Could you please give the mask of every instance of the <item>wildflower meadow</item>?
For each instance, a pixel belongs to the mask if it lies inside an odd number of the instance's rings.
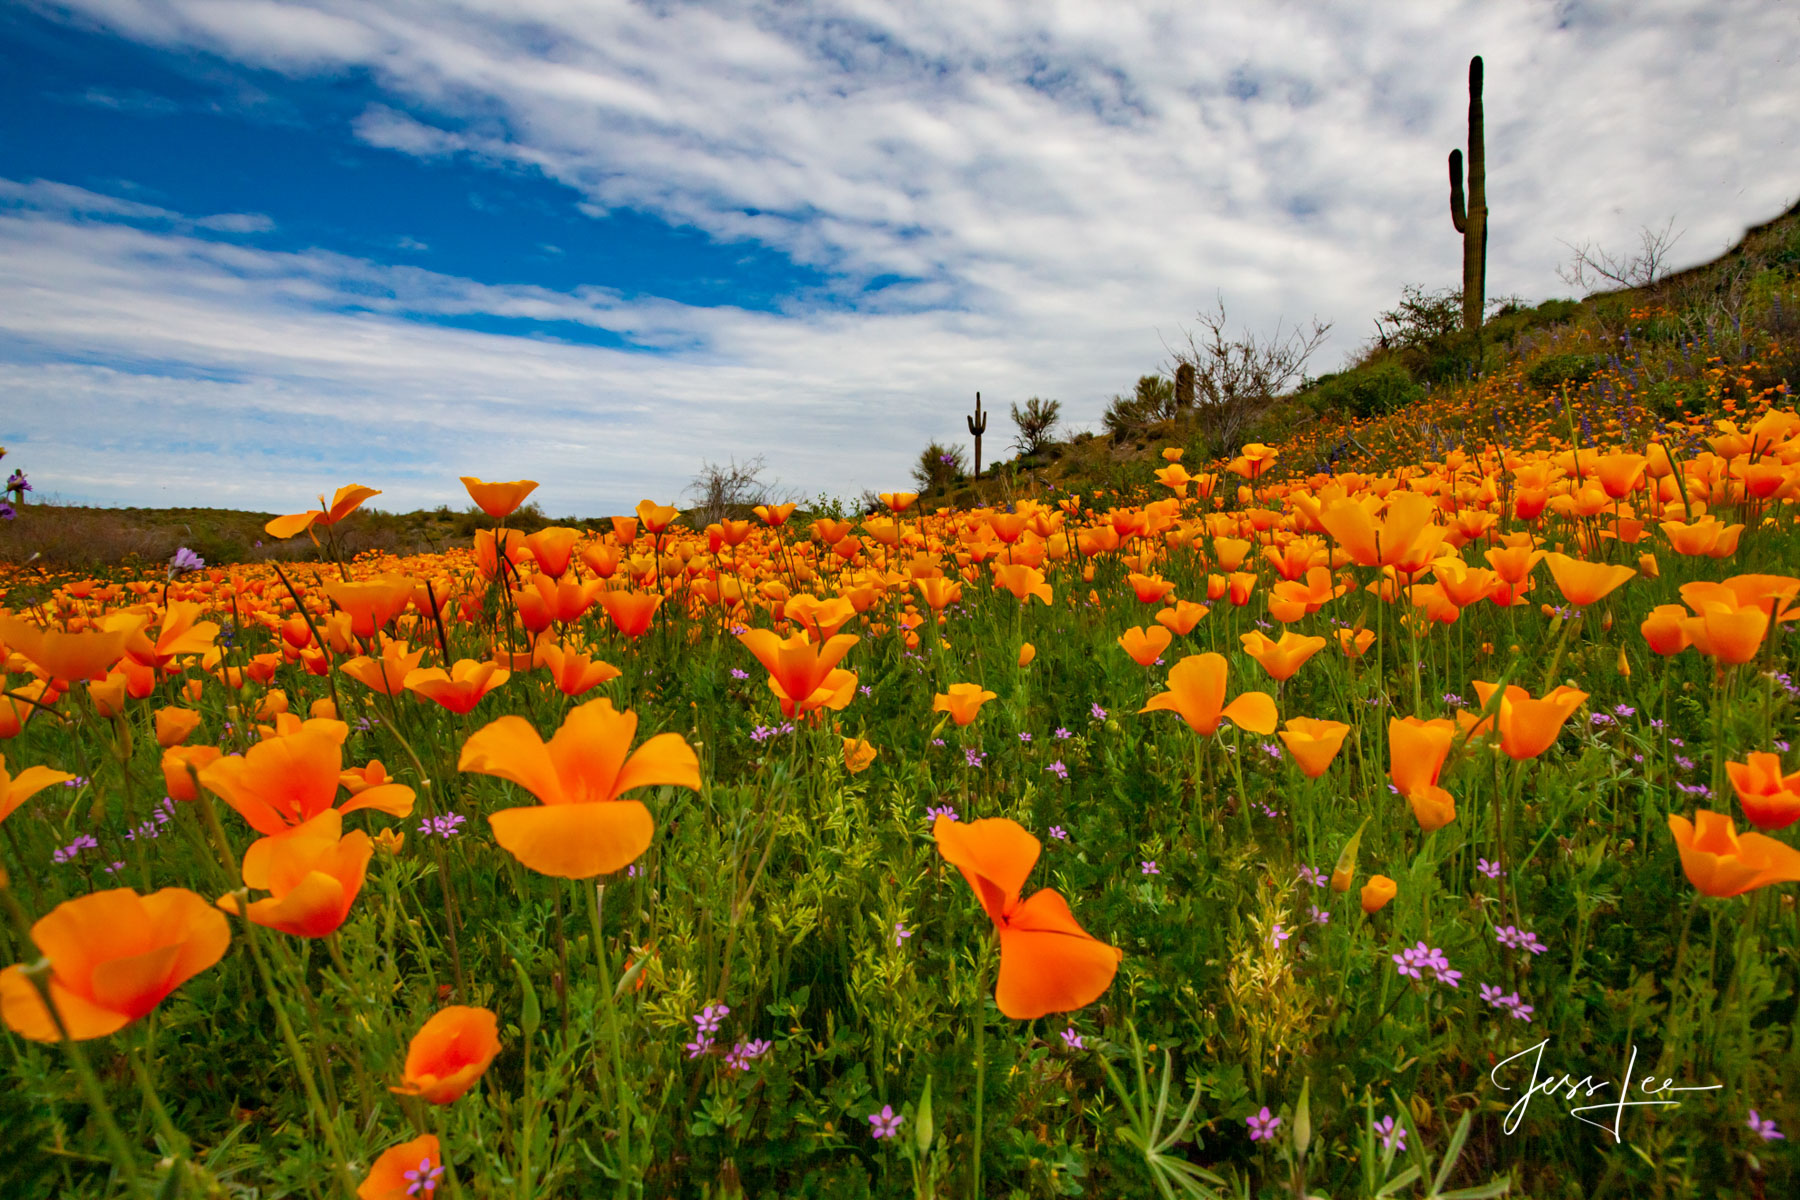
[[[75,572],[22,563],[0,569],[0,959],[5,1197],[1180,1197],[1793,1196],[1800,961],[1796,635],[1800,622],[1800,426],[1785,384],[1750,387],[1749,366],[1698,365],[1692,405],[1657,402],[1651,385],[1694,342],[1646,335],[1647,310],[1579,382],[1532,372],[1570,340],[1525,345],[1385,422],[1331,425],[1358,449],[1347,466],[1315,426],[1211,460],[1154,438],[1138,475],[1106,486],[1025,489],[971,505],[885,492],[869,512],[774,503],[704,524],[655,499],[611,519],[517,527],[535,483],[463,479],[482,527],[442,553],[351,552],[341,537],[382,481],[354,482],[264,529],[293,556],[231,563],[184,549],[170,561]]]

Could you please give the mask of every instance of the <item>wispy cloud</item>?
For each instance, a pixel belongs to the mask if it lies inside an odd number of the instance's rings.
[[[382,92],[351,126],[363,143],[415,157],[542,173],[595,215],[629,207],[730,243],[767,245],[838,280],[831,297],[798,294],[776,315],[626,298],[620,288],[497,287],[323,251],[283,256],[198,236],[255,229],[103,209],[105,197],[55,206],[12,202],[0,334],[32,349],[24,387],[97,405],[126,394],[149,363],[218,375],[206,406],[306,414],[313,439],[279,468],[280,481],[338,475],[364,421],[414,431],[392,442],[407,499],[452,498],[444,484],[478,451],[546,479],[546,503],[614,507],[677,490],[702,457],[763,453],[787,479],[840,492],[897,482],[926,437],[954,435],[966,396],[1057,395],[1081,418],[1166,356],[1163,347],[1218,292],[1251,328],[1317,315],[1336,324],[1327,356],[1351,352],[1406,281],[1453,286],[1461,249],[1447,217],[1445,155],[1462,142],[1467,57],[1486,56],[1492,291],[1555,295],[1564,240],[1619,245],[1673,215],[1689,260],[1707,257],[1800,193],[1793,175],[1771,170],[1792,127],[1785,100],[1800,31],[1782,6],[1748,1],[1608,3],[1166,6],[1077,3],[656,4],[597,8],[546,0],[420,0],[218,4],[207,0],[71,0],[58,6],[119,35],[302,78],[365,70]],[[571,324],[617,335],[625,350],[444,327],[470,317]],[[74,220],[121,222],[99,236]]]

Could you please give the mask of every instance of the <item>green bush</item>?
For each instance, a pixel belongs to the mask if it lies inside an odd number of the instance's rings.
[[[1566,386],[1572,390],[1577,389],[1593,378],[1602,363],[1593,355],[1569,353],[1548,356],[1535,363],[1527,372],[1527,381],[1532,387],[1545,392],[1554,392]]]
[[[1346,373],[1327,377],[1308,397],[1316,411],[1345,413],[1359,418],[1378,416],[1395,411],[1421,397],[1425,389],[1417,383],[1399,362],[1389,360]]]

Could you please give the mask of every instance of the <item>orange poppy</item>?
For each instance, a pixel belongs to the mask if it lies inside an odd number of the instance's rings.
[[[426,1021],[409,1043],[401,1084],[390,1088],[395,1094],[417,1096],[432,1104],[448,1104],[466,1093],[488,1068],[500,1049],[497,1015],[486,1008],[456,1005],[442,1009]]]
[[[903,512],[918,500],[918,494],[909,492],[899,492],[897,493],[878,493],[878,499],[893,513],[898,514]]]
[[[1290,717],[1285,722],[1286,728],[1278,734],[1297,764],[1308,778],[1320,778],[1339,753],[1350,726],[1341,722],[1302,717]]]
[[[864,738],[847,738],[842,738],[842,754],[846,771],[851,774],[857,774],[869,767],[877,755],[877,749]]]
[[[1535,758],[1553,745],[1568,718],[1588,697],[1587,693],[1562,684],[1541,698],[1534,698],[1522,687],[1509,684],[1500,702],[1494,719],[1501,736],[1501,749],[1515,761]],[[1475,680],[1473,686],[1484,710],[1497,685]]]
[[[162,755],[161,764],[166,792],[172,799],[183,802],[191,802],[199,798],[194,776],[223,756],[223,751],[215,746],[192,746],[182,745],[168,748]]]
[[[1023,642],[1020,648],[1017,661],[1019,667],[1023,668],[1029,665],[1036,657],[1036,648],[1031,642]]]
[[[1756,658],[1770,624],[1769,611],[1757,604],[1744,605],[1736,591],[1724,584],[1703,581],[1681,585],[1681,597],[1696,614],[1683,620],[1682,627],[1688,639],[1702,654],[1728,664],[1742,664]]]
[[[427,1134],[389,1148],[378,1157],[357,1191],[358,1200],[434,1200],[445,1170],[437,1136]]]
[[[1156,614],[1156,621],[1176,635],[1185,635],[1191,631],[1198,622],[1208,614],[1210,610],[1207,606],[1179,599],[1174,605],[1164,608]]]
[[[1272,640],[1258,630],[1239,635],[1244,651],[1258,662],[1271,677],[1279,682],[1291,678],[1303,664],[1327,645],[1326,638],[1302,636],[1290,630],[1284,631],[1279,641]]]
[[[1429,496],[1410,491],[1391,494],[1381,521],[1376,520],[1370,507],[1357,500],[1342,499],[1322,509],[1320,522],[1357,564],[1367,567],[1391,567],[1407,573],[1417,573],[1429,563],[1445,536],[1446,529],[1433,523],[1438,508]]]
[[[647,807],[640,801],[618,799],[622,793],[643,786],[663,784],[700,790],[699,762],[693,750],[678,733],[659,733],[631,752],[630,745],[639,721],[635,712],[616,712],[608,699],[596,699],[573,708],[547,745],[528,721],[516,716],[502,717],[473,734],[462,747],[458,770],[504,778],[533,794],[541,805],[504,809],[488,815],[498,843],[529,869],[556,877],[586,879],[621,869],[648,849],[655,824]]]
[[[1022,603],[1034,596],[1046,604],[1053,604],[1053,592],[1042,571],[1020,563],[996,564],[993,569],[996,586],[1004,588]]]
[[[1384,875],[1375,875],[1360,889],[1360,903],[1365,914],[1372,915],[1388,904],[1397,894],[1397,885],[1393,879]]]
[[[1722,558],[1735,554],[1739,538],[1745,527],[1742,523],[1727,526],[1712,516],[1706,516],[1693,523],[1666,521],[1660,525],[1674,551],[1684,556]]]
[[[941,855],[961,872],[994,925],[1000,945],[1000,963],[995,998],[1001,1012],[1012,1019],[1029,1020],[1052,1013],[1076,1011],[1099,998],[1111,984],[1123,952],[1096,939],[1076,922],[1064,898],[1052,889],[1042,889],[1023,902],[1019,895],[1040,853],[1040,841],[1009,818],[993,818],[961,823],[939,816],[933,831]]]
[[[1222,654],[1208,653],[1183,657],[1168,673],[1169,690],[1152,697],[1140,712],[1174,711],[1197,733],[1207,736],[1215,734],[1222,719],[1228,719],[1243,729],[1265,735],[1275,730],[1278,714],[1273,699],[1264,692],[1245,692],[1227,704],[1225,698],[1228,664]]]
[[[560,579],[567,571],[580,530],[559,526],[548,526],[529,535],[524,540],[524,547],[530,551],[540,571],[554,579]]]
[[[949,605],[960,601],[962,594],[962,584],[943,576],[918,578],[914,581],[926,603],[935,612],[940,612]]]
[[[41,670],[51,679],[65,683],[102,677],[124,656],[128,639],[134,630],[127,628],[66,632],[45,629],[15,617],[0,615],[0,642]]]
[[[636,513],[644,529],[653,535],[660,535],[679,517],[679,510],[672,506],[659,505],[648,499],[643,499],[636,507]]]
[[[30,797],[47,787],[74,779],[73,775],[40,765],[25,768],[15,777],[6,771],[4,757],[0,755],[0,823],[4,820]]]
[[[1692,823],[1680,816],[1671,814],[1667,820],[1687,876],[1695,888],[1707,896],[1727,898],[1771,884],[1800,881],[1800,851],[1759,833],[1738,833],[1729,815],[1701,809]]]
[[[1444,718],[1425,720],[1410,716],[1391,719],[1389,725],[1390,777],[1402,797],[1409,797],[1416,791],[1437,786],[1455,734],[1454,722]]]
[[[663,599],[661,593],[643,593],[621,590],[611,590],[601,593],[599,601],[618,630],[629,638],[636,639],[648,631],[654,616]]]
[[[369,639],[410,605],[417,582],[399,574],[384,573],[367,580],[358,582],[334,581],[325,585],[323,589],[340,611],[350,615],[352,633],[358,638]]]
[[[499,521],[515,511],[538,485],[536,481],[522,480],[506,482],[485,482],[475,477],[463,476],[461,480],[472,500],[489,516]]]
[[[768,671],[770,687],[780,701],[783,715],[792,716],[818,708],[826,700],[818,696],[830,680],[839,661],[860,639],[854,635],[836,634],[819,646],[802,632],[784,639],[768,629],[751,629],[738,638]]]
[[[1141,666],[1152,666],[1172,642],[1173,635],[1169,629],[1160,625],[1153,627],[1132,627],[1117,639],[1119,645]]]
[[[566,623],[579,620],[606,589],[606,584],[600,579],[581,581],[566,576],[559,579],[542,572],[535,572],[524,587],[513,593],[522,622],[529,632],[537,633],[556,623]]]
[[[1361,658],[1373,644],[1376,636],[1374,631],[1365,628],[1355,629],[1345,627],[1336,629],[1334,633],[1341,650],[1348,657]]]
[[[1749,754],[1747,762],[1726,761],[1725,767],[1747,818],[1759,829],[1776,831],[1800,821],[1800,772],[1783,775],[1779,757],[1774,753],[1758,752]]]
[[[399,694],[404,688],[407,677],[418,668],[424,653],[424,647],[409,652],[406,640],[390,639],[382,643],[380,660],[365,655],[346,660],[339,664],[340,670],[346,675],[374,691],[390,696]]]
[[[107,620],[106,625],[111,628],[121,615],[133,631],[126,645],[126,654],[142,666],[167,669],[175,658],[203,654],[211,648],[220,628],[216,622],[199,620],[203,610],[198,603],[179,601],[168,605],[157,619],[157,634],[153,641],[146,631],[148,626],[140,616],[133,614],[119,614]]]
[[[184,742],[201,724],[201,714],[194,710],[172,706],[167,706],[157,710],[154,716],[155,737],[159,747],[166,749]]]
[[[572,698],[623,674],[620,670],[607,663],[553,642],[544,642],[539,649],[543,665],[549,669],[552,680],[560,692]]]
[[[14,695],[0,695],[0,741],[18,736],[30,718],[37,710],[37,706],[28,702],[52,703],[57,697],[49,682],[42,679],[35,679],[17,687],[0,687],[0,691],[10,692]],[[4,677],[0,674],[0,684],[4,684]]]
[[[1666,604],[1655,606],[1640,625],[1640,631],[1655,654],[1667,656],[1678,653],[1691,643],[1686,623],[1689,618],[1688,610],[1680,605]]]
[[[1148,575],[1132,572],[1126,577],[1138,600],[1143,603],[1159,603],[1170,593],[1177,589],[1175,584],[1156,575]]]
[[[268,890],[271,896],[250,903],[243,915],[256,924],[295,936],[315,938],[327,936],[341,927],[365,881],[367,865],[373,853],[373,841],[363,830],[342,834],[342,810],[329,809],[281,836],[260,839],[245,852],[241,872],[246,889]],[[219,908],[238,914],[238,897],[229,893],[218,901]]]
[[[279,539],[291,537],[310,529],[315,525],[328,526],[334,525],[352,513],[366,500],[382,493],[378,490],[359,485],[346,485],[337,490],[328,507],[323,496],[319,497],[320,509],[277,517],[264,524],[266,535]]]
[[[463,659],[454,663],[448,673],[441,668],[422,668],[409,672],[404,681],[405,688],[416,696],[430,700],[459,715],[467,714],[490,692],[505,684],[512,673],[494,662]]]
[[[966,726],[973,721],[984,703],[995,698],[996,693],[982,689],[979,685],[971,683],[957,683],[950,685],[948,692],[934,695],[933,712],[948,712],[957,726]]]
[[[49,989],[52,1003],[71,1039],[84,1040],[108,1035],[151,1012],[174,988],[220,961],[229,943],[228,922],[202,897],[183,888],[167,888],[142,897],[128,887],[97,892],[61,903],[31,927],[31,940],[50,964]],[[21,963],[0,971],[0,1017],[11,1030],[33,1041],[60,1041],[59,1029]]]
[[[823,641],[838,633],[839,629],[856,615],[856,609],[850,600],[838,596],[822,600],[808,593],[802,593],[791,598],[785,605],[784,612],[787,618],[800,624],[812,639]]]
[[[785,524],[797,506],[794,502],[774,505],[756,505],[753,511],[770,527],[778,527]]]
[[[260,833],[272,837],[286,833],[331,810],[341,782],[342,743],[348,732],[343,722],[312,720],[287,733],[278,733],[249,748],[245,754],[218,758],[198,772],[201,784],[222,799]],[[401,784],[388,784],[365,790],[336,810],[343,813],[371,808],[400,818],[411,814],[415,791]],[[166,776],[168,766],[173,750],[164,756]]]
[[[1592,605],[1637,575],[1634,569],[1623,565],[1587,562],[1559,553],[1547,553],[1544,558],[1560,591],[1568,602],[1579,607]]]

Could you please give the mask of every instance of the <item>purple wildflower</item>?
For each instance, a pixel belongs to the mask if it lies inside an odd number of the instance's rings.
[[[1272,1115],[1269,1109],[1266,1105],[1261,1108],[1260,1112],[1247,1118],[1251,1141],[1272,1140],[1276,1129],[1283,1121],[1280,1117]]]

